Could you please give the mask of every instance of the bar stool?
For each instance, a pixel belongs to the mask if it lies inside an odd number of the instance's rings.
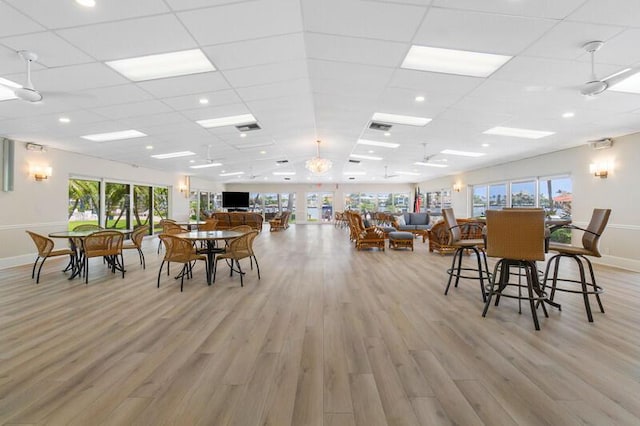
[[[595,295],[600,311],[604,314],[604,309],[599,295],[604,292],[603,288],[597,285],[592,265],[587,256],[601,257],[598,246],[600,238],[609,220],[611,209],[594,209],[591,219],[586,229],[580,228],[574,225],[566,225],[562,227],[584,231],[582,238],[582,247],[556,243],[549,243],[549,251],[559,252],[548,260],[544,280],[544,286],[547,285],[548,275],[552,270],[550,300],[553,301],[556,291],[560,291],[578,294],[582,294],[588,321],[593,323],[593,318],[588,295]],[[559,263],[562,258],[571,258],[578,264],[580,279],[558,278]],[[557,287],[557,281],[581,284],[581,290]],[[591,281],[587,281],[584,266],[585,262],[589,270]]]
[[[445,221],[445,225],[449,230],[449,245],[456,249],[452,262],[451,268],[447,270],[449,278],[444,294],[447,295],[453,278],[455,276],[455,287],[458,287],[459,278],[470,279],[476,279],[480,281],[480,285],[483,301],[486,300],[484,280],[490,280],[490,276],[485,252],[484,251],[484,239],[463,239],[461,229],[456,220],[453,209],[449,208],[444,208],[442,212]],[[475,253],[477,260],[477,268],[462,267],[462,260],[465,250],[470,250]],[[467,226],[475,226],[472,224],[464,224]],[[484,261],[484,270],[483,267],[483,259]],[[467,274],[472,272],[473,275]]]
[[[482,315],[486,316],[492,296],[496,295],[495,305],[498,306],[501,297],[511,298],[529,301],[533,320],[536,330],[540,330],[536,307],[538,303],[542,303],[544,314],[548,316],[544,302],[548,297],[541,288],[538,276],[536,261],[545,260],[544,245],[545,232],[544,225],[544,212],[540,210],[488,210],[487,215],[487,256],[501,258],[495,266],[493,276],[487,289],[487,297]],[[519,290],[517,295],[506,294],[505,290],[510,286],[516,286]],[[518,283],[509,283],[510,275],[518,276]],[[526,286],[520,283],[523,269],[527,281]],[[514,274],[510,273],[510,267],[516,267],[520,270]],[[527,293],[524,297],[520,291],[523,287],[527,287]]]

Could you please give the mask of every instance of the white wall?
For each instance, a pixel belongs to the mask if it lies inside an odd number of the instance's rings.
[[[473,185],[505,181],[531,177],[542,177],[561,174],[569,174],[572,179],[573,192],[572,213],[573,222],[580,226],[586,226],[594,208],[611,208],[612,212],[609,223],[600,242],[600,248],[604,257],[596,262],[624,267],[630,269],[640,271],[640,250],[637,243],[640,237],[640,168],[640,132],[616,139],[612,148],[603,150],[594,150],[587,145],[505,164],[420,183],[421,192],[425,192],[454,187],[454,183],[461,183],[463,187],[460,193],[453,192],[453,207],[457,216],[468,217],[471,210],[471,195],[469,187]],[[607,179],[595,178],[589,171],[589,165],[597,161],[610,161],[614,166]]]
[[[184,175],[148,169],[48,148],[47,152],[26,151],[25,143],[15,142],[15,157],[14,192],[0,192],[0,268],[32,262],[36,252],[33,242],[24,231],[28,229],[42,234],[67,229],[68,180],[70,176],[76,177],[99,178],[136,184],[169,186],[170,190],[170,216],[179,219],[187,219],[189,211],[188,200],[178,190],[180,183],[184,182]],[[37,182],[29,174],[29,164],[47,165],[52,167],[53,173],[47,180]],[[67,246],[67,241],[56,241],[56,245]],[[203,182],[195,182],[200,186],[207,187]]]

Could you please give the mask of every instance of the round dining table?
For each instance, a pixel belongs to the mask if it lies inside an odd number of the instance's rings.
[[[109,231],[115,231],[120,232],[126,235],[130,235],[135,230],[131,229],[116,229],[106,228],[104,229],[80,230],[76,231],[70,230],[53,232],[48,234],[48,238],[65,238],[69,240],[70,248],[74,253],[73,258],[64,270],[63,272],[67,272],[70,268],[72,272],[69,280],[81,275],[83,262],[82,261],[82,252],[81,247],[78,246],[77,241],[82,242],[84,238],[95,232],[108,230]]]
[[[217,253],[222,253],[226,249],[217,247],[217,241],[228,241],[240,237],[245,234],[240,232],[228,230],[217,230],[213,231],[194,231],[176,234],[174,236],[195,242],[199,241],[206,243],[206,251],[208,267],[207,270],[207,281],[208,285],[212,284],[213,269],[215,261],[215,257]]]

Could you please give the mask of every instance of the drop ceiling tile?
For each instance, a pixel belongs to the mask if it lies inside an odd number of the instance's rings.
[[[146,101],[110,106],[94,109],[95,112],[107,118],[115,120],[130,117],[150,115],[169,112],[171,111],[170,107],[160,101],[154,100],[148,100]]]
[[[554,25],[554,21],[541,19],[482,13],[458,10],[431,8],[414,38],[413,43],[419,45],[507,55],[514,55],[519,53],[540,37]]]
[[[162,101],[177,111],[193,109],[200,109],[214,106],[218,106],[242,102],[235,90],[228,89],[214,92],[210,92],[166,98],[163,98]],[[205,98],[209,101],[204,105],[200,103],[200,99]]]
[[[195,94],[206,93],[220,90],[229,89],[229,85],[219,72],[209,72],[184,76],[154,80],[137,83],[138,86],[156,97],[161,98],[173,97],[191,94]]]
[[[241,3],[229,4],[210,8],[178,13],[178,17],[201,45],[211,45],[291,33],[297,33],[302,31],[302,26],[300,20],[300,3],[296,0],[262,0],[258,2],[252,1]]]
[[[584,44],[589,41],[596,40],[607,41],[624,30],[619,26],[601,25],[564,21],[559,23],[523,52],[524,55],[558,59],[562,59],[575,60],[585,55]],[[597,58],[600,60],[600,51]]]
[[[73,1],[63,0],[4,0],[39,23],[50,29],[55,28],[63,28],[94,23],[165,13],[169,10],[162,0],[118,0],[100,1],[96,8],[84,8]]]
[[[196,43],[176,18],[170,14],[93,25],[63,30],[56,32],[63,38],[96,58],[100,60],[107,60],[122,59],[153,54],[185,50],[196,47]]]
[[[426,8],[409,5],[376,2],[357,0],[348,1],[338,0],[302,0],[303,17],[306,31],[393,41],[410,41],[421,22]]]
[[[595,54],[596,64],[606,63],[607,64],[614,64],[620,66],[621,68],[633,66],[640,62],[640,49],[638,49],[638,43],[640,40],[640,27],[633,29],[627,29],[608,40]],[[583,56],[584,60],[590,60],[590,55],[584,54]],[[595,68],[598,72],[599,65]],[[601,74],[604,76],[608,74]]]
[[[122,104],[146,100],[151,98],[152,96],[132,83],[127,84],[93,89],[76,92],[77,96],[71,96],[67,99],[67,103],[79,108],[95,108],[109,105]]]
[[[0,43],[11,48],[15,51],[24,50],[29,50],[38,54],[38,63],[49,68],[83,63],[94,62],[93,58],[87,55],[52,32],[41,32],[37,33],[17,36],[0,39]]]
[[[24,62],[14,49],[0,45],[0,76],[5,77],[10,74],[19,73],[26,73],[26,67]],[[44,68],[37,63],[32,65],[32,71]],[[17,83],[22,83],[25,77],[23,76]]]
[[[230,4],[237,3],[245,2],[247,0],[167,0],[167,2],[171,8],[176,11],[203,8],[209,8],[213,6],[217,6]]]
[[[236,88],[246,87],[298,79],[304,78],[308,78],[306,61],[300,60],[256,66],[251,67],[225,71],[223,74],[232,86]]]
[[[63,92],[73,92],[93,88],[111,86],[126,83],[127,80],[105,65],[101,63],[90,63],[38,70],[32,72],[32,81],[35,87],[42,92],[50,91]],[[20,79],[21,75],[11,75],[7,77],[11,79],[16,78]]]
[[[166,112],[162,113],[152,113],[144,115],[141,115],[129,118],[121,118],[119,121],[129,127],[147,133],[141,128],[151,128],[155,126],[174,125],[189,123],[191,122],[178,112]]]
[[[22,34],[44,30],[44,28],[35,21],[7,4],[0,2],[0,37]]]
[[[248,87],[238,88],[237,91],[240,96],[245,102],[254,100],[265,99],[271,99],[291,96],[305,94],[309,94],[311,90],[308,78],[302,78],[300,79],[290,80],[282,82],[273,83]]]
[[[181,113],[186,117],[194,121],[215,118],[239,115],[251,113],[244,104],[229,104],[231,105],[215,106],[200,109],[186,110]],[[226,127],[236,129],[232,126],[224,126]],[[259,121],[260,121],[259,117],[254,117]]]
[[[561,1],[553,0],[520,0],[516,1],[488,0],[479,1],[475,0],[433,0],[433,6],[445,8],[469,10],[517,16],[533,17],[557,19],[563,19],[578,7],[586,1],[584,0],[565,0]]]
[[[203,48],[204,52],[211,58],[215,65],[220,70],[225,70],[282,62],[304,59],[306,58],[305,49],[305,43],[302,33],[297,33],[279,36],[268,37],[252,40],[216,45]]]
[[[423,91],[427,93],[436,92],[458,93],[462,94],[467,93],[474,89],[483,83],[485,79],[480,78],[439,73],[426,72],[411,70],[399,69],[395,71],[392,79],[389,84],[389,87],[411,89],[416,91],[416,95]]]
[[[637,17],[640,16],[640,2],[633,0],[609,0],[605,1],[595,0],[590,0],[566,18],[571,21],[627,26],[634,27],[638,27],[638,22]]]
[[[311,59],[317,59],[389,67],[397,67],[406,55],[410,47],[407,43],[392,42],[322,34],[306,33],[305,36],[307,52],[307,57]]]

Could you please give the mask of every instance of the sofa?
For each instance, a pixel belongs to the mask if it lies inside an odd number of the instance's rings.
[[[416,235],[421,235],[424,243],[426,241],[430,227],[431,229],[429,213],[404,213],[398,216],[395,216],[391,226],[399,231],[410,232]]]
[[[221,230],[229,229],[241,225],[248,225],[259,232],[262,230],[263,218],[261,214],[252,212],[216,212],[211,214],[211,218],[217,219],[218,221],[216,229]]]

